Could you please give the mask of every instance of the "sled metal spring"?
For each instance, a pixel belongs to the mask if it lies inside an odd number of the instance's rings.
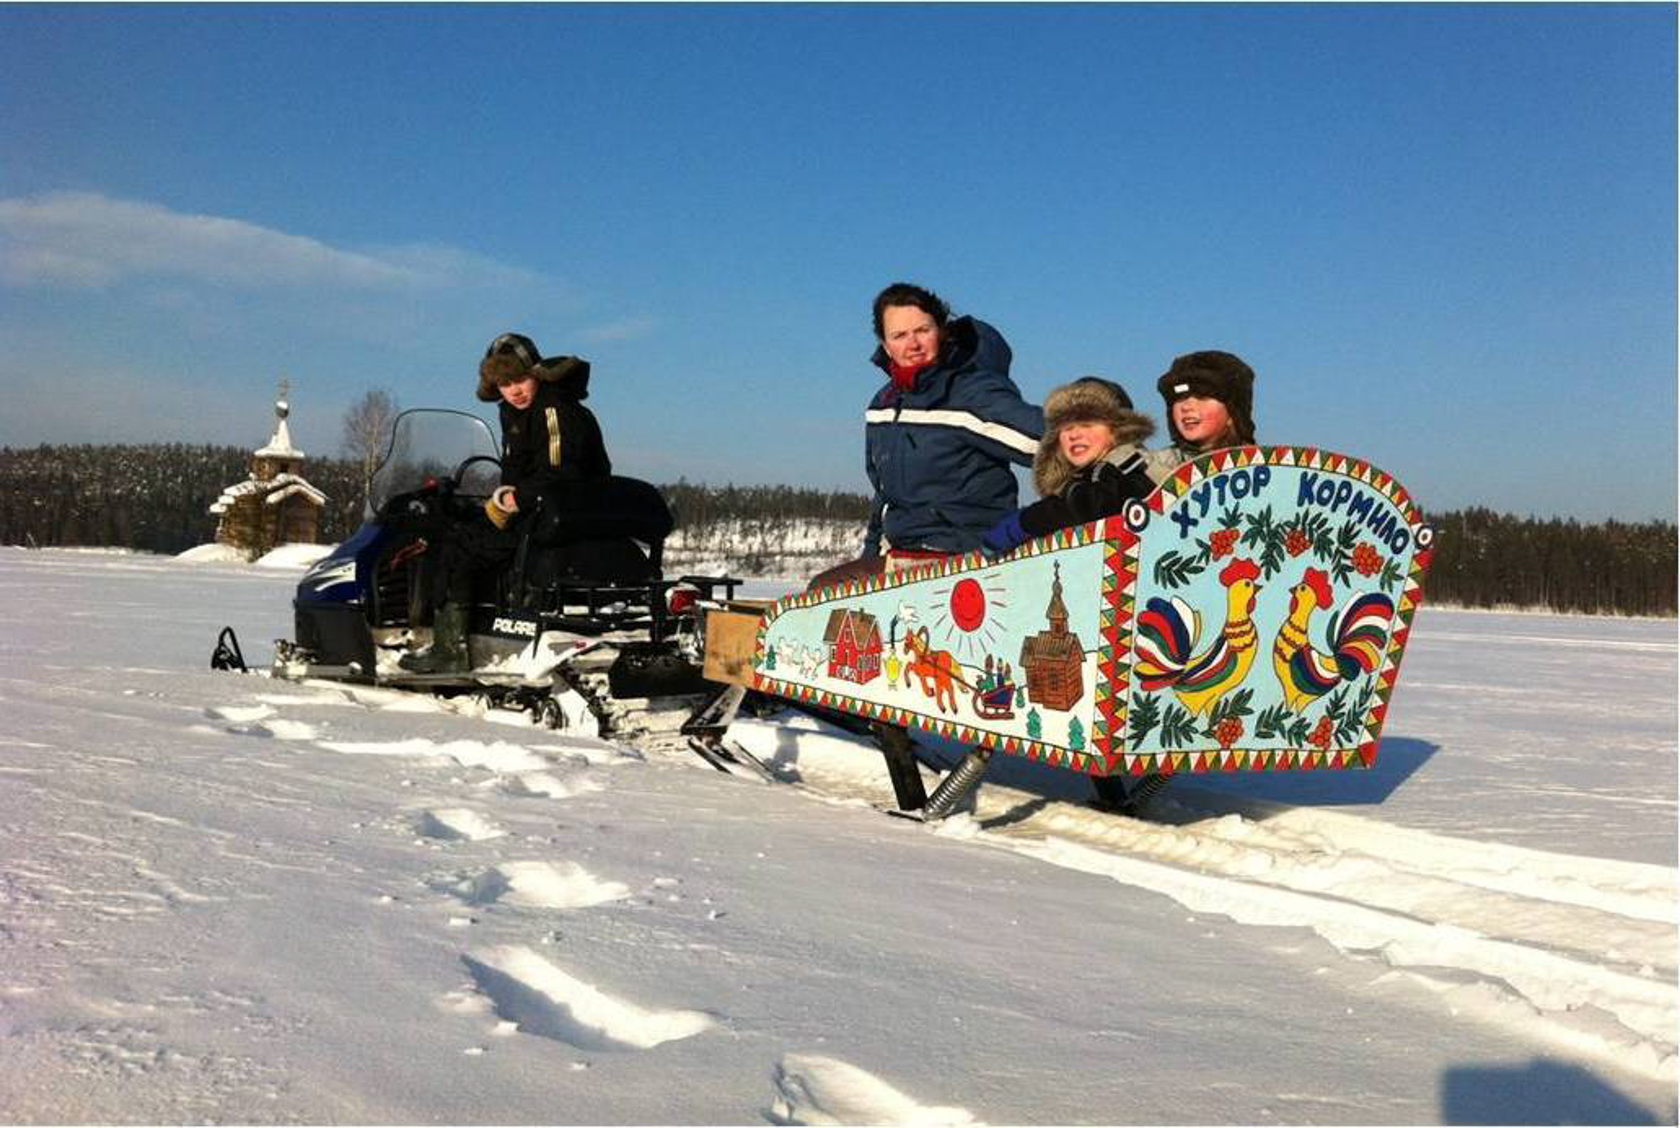
[[[923,808],[923,818],[930,821],[944,818],[951,813],[962,799],[977,786],[988,765],[993,750],[983,747],[976,747],[939,783]]]
[[[1172,781],[1173,776],[1164,774],[1153,774],[1146,777],[1128,796],[1126,805],[1132,811],[1140,811],[1160,792]]]

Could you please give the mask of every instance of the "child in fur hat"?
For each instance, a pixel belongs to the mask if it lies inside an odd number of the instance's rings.
[[[984,552],[993,557],[1005,554],[1031,538],[1119,513],[1128,500],[1145,498],[1171,470],[1158,453],[1145,451],[1140,443],[1154,432],[1154,422],[1135,411],[1126,391],[1114,382],[1090,375],[1053,390],[1044,402],[1045,430],[1034,460],[1034,482],[1042,500],[1006,516],[982,538]]]
[[[1176,466],[1214,449],[1255,443],[1255,429],[1252,417],[1254,371],[1236,355],[1214,349],[1180,355],[1156,382],[1167,409],[1168,429],[1174,445],[1165,452]]]

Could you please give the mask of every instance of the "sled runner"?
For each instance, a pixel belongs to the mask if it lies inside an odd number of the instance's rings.
[[[1311,448],[1250,446],[1214,452],[1193,461],[1124,514],[1040,538],[995,561],[974,553],[921,568],[786,597],[763,611],[722,608],[707,612],[707,675],[823,711],[958,741],[975,748],[980,768],[994,751],[1090,774],[1109,802],[1136,801],[1136,787],[1184,772],[1358,768],[1372,766],[1430,558],[1434,533],[1395,478],[1358,459]],[[920,797],[901,790],[901,806]]]

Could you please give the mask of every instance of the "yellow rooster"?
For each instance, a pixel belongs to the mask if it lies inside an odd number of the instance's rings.
[[[1356,593],[1330,621],[1324,638],[1331,651],[1321,653],[1308,643],[1309,620],[1314,611],[1331,606],[1332,593],[1328,578],[1322,570],[1308,567],[1299,583],[1292,587],[1288,614],[1273,642],[1272,663],[1289,708],[1298,714],[1339,683],[1371,671],[1378,664],[1394,608],[1391,600],[1381,592]]]
[[[1257,632],[1252,618],[1261,570],[1250,560],[1236,557],[1218,575],[1227,592],[1226,620],[1219,636],[1205,652],[1194,654],[1201,630],[1200,614],[1178,597],[1167,600],[1151,598],[1138,622],[1137,660],[1134,668],[1143,689],[1152,691],[1170,687],[1191,715],[1210,712],[1221,698],[1239,686],[1248,676],[1257,652]]]

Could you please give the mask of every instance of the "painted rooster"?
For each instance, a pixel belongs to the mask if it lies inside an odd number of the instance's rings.
[[[1330,607],[1333,592],[1323,570],[1308,567],[1299,583],[1292,587],[1288,614],[1273,643],[1272,662],[1289,708],[1297,714],[1341,682],[1372,671],[1380,660],[1394,608],[1392,601],[1380,592],[1355,593],[1330,621],[1324,638],[1330,649],[1326,654],[1308,644],[1309,620],[1314,611]]]
[[[1257,651],[1257,633],[1252,617],[1258,590],[1259,568],[1250,560],[1236,557],[1218,575],[1227,592],[1227,612],[1219,637],[1203,653],[1194,653],[1201,634],[1200,615],[1181,599],[1151,598],[1138,622],[1137,660],[1134,668],[1143,689],[1152,691],[1170,687],[1192,715],[1211,711],[1219,699],[1239,686],[1249,674]]]

